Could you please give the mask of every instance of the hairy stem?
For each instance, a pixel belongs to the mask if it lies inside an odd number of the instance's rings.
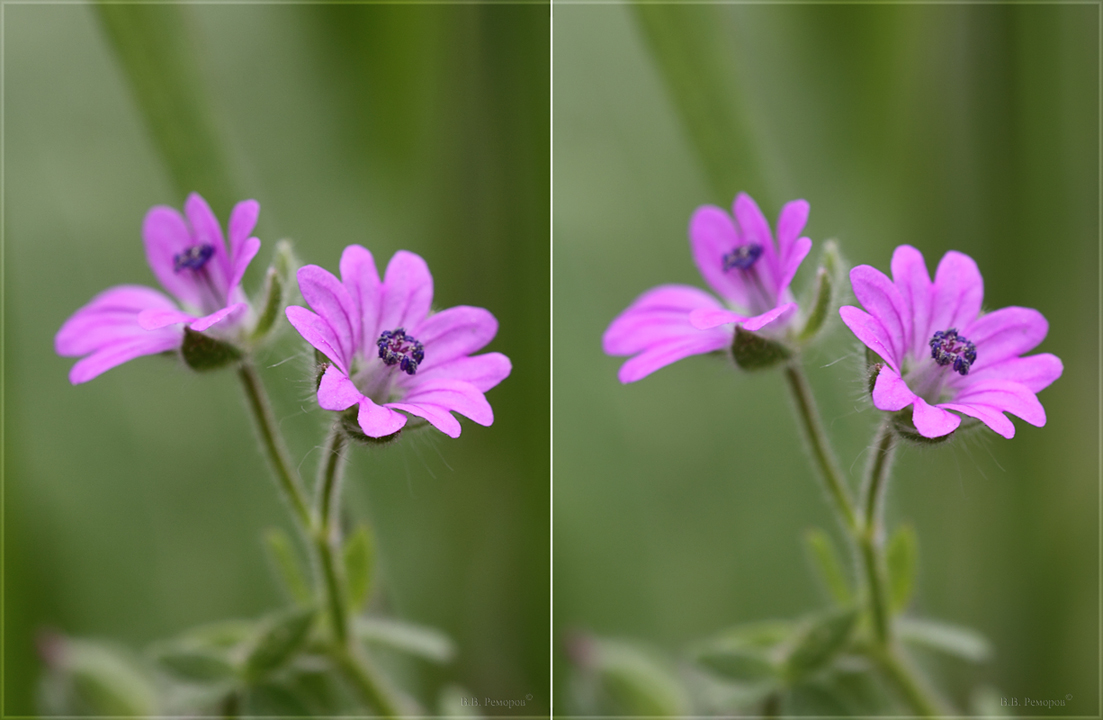
[[[886,418],[878,432],[874,452],[863,487],[863,501],[864,513],[862,530],[859,537],[859,544],[868,587],[868,598],[875,634],[882,647],[891,644],[891,615],[886,588],[882,547],[881,517],[888,477],[894,457],[895,437],[890,421]]]
[[[317,513],[318,523],[314,538],[322,570],[327,604],[329,608],[336,642],[345,649],[350,645],[347,602],[342,576],[338,567],[336,553],[340,542],[334,520],[339,493],[338,489],[342,462],[341,452],[345,444],[345,436],[336,424],[331,430],[324,450],[317,490]]]
[[[823,428],[811,389],[805,377],[798,358],[793,358],[786,367],[785,373],[801,425],[812,452],[813,460],[824,481],[830,496],[846,530],[852,534],[858,532],[859,528],[854,508],[842,474]]]

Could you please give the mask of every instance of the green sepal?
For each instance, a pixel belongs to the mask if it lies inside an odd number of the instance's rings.
[[[991,644],[983,635],[972,629],[943,622],[910,618],[899,618],[895,625],[898,636],[903,642],[937,651],[976,663],[984,662],[991,657]]]
[[[363,607],[369,595],[373,573],[375,556],[373,539],[366,525],[360,525],[344,544],[343,553],[347,589],[350,607],[355,612]]]
[[[192,369],[200,372],[218,369],[242,359],[242,353],[234,346],[204,334],[185,327],[183,344],[181,350],[184,361]]]
[[[956,435],[957,429],[943,436],[934,438],[928,438],[920,434],[915,428],[913,420],[913,408],[910,406],[892,415],[893,428],[898,437],[912,443],[927,446],[939,445],[948,441]]]
[[[313,597],[307,577],[303,570],[291,539],[285,531],[279,528],[272,528],[265,532],[265,546],[274,571],[283,588],[294,602],[304,606],[312,603]]]
[[[808,342],[819,332],[828,316],[832,301],[832,281],[830,272],[821,266],[817,272],[812,294],[809,299],[811,303],[811,309],[803,327],[797,337],[800,342]]]
[[[911,597],[917,566],[917,535],[913,526],[906,524],[900,526],[889,541],[886,554],[891,604],[892,612],[898,613],[905,609]]]
[[[245,676],[250,681],[257,681],[285,664],[304,646],[317,613],[314,608],[298,608],[270,616],[263,624],[246,657],[244,665]]]
[[[259,305],[262,309],[251,334],[251,339],[257,341],[266,337],[276,325],[283,310],[290,300],[291,289],[295,287],[294,276],[298,263],[291,248],[291,242],[281,239],[276,245],[273,261],[267,270],[262,301]]]
[[[359,407],[355,405],[340,413],[341,429],[349,439],[368,446],[379,446],[388,444],[398,439],[402,434],[406,427],[401,428],[396,432],[386,436],[378,438],[367,436],[360,427],[358,420]]]
[[[794,643],[785,661],[785,675],[791,683],[798,681],[825,666],[845,647],[857,622],[860,613],[854,608],[839,608],[811,617],[798,632]]]
[[[439,664],[449,663],[456,656],[456,646],[450,637],[437,629],[389,618],[357,616],[354,621],[354,632],[360,640],[371,644],[385,647]]]
[[[735,361],[740,368],[750,371],[766,369],[786,360],[791,356],[791,351],[782,344],[758,334],[744,330],[737,325],[732,345],[732,351]]]
[[[819,529],[814,528],[808,530],[805,534],[805,541],[810,557],[825,588],[836,603],[841,606],[847,606],[851,600],[851,592],[843,566],[839,558],[835,545],[828,534]]]

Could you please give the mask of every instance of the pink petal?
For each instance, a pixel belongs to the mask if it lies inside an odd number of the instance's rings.
[[[197,320],[190,325],[190,329],[196,332],[202,332],[215,325],[225,320],[232,322],[238,320],[248,307],[248,303],[242,302],[226,307]]]
[[[216,217],[206,201],[196,193],[191,193],[185,201],[185,212],[192,229],[194,244],[210,244],[214,250],[213,255],[207,266],[216,289],[225,295],[228,291],[232,270],[222,230]]]
[[[286,316],[291,324],[309,344],[327,356],[340,369],[347,374],[352,357],[343,355],[336,334],[327,322],[310,311],[298,306],[288,306],[285,311]]]
[[[144,286],[126,285],[111,288],[100,293],[66,320],[55,336],[55,350],[61,356],[79,356],[87,354],[113,342],[147,334],[138,324],[137,317],[141,311],[148,309],[176,310],[175,304],[162,293]]]
[[[663,285],[645,292],[614,320],[606,330],[602,339],[604,353],[611,355],[632,355],[660,342],[698,336],[701,332],[690,324],[689,316],[692,311],[699,308],[720,309],[720,304],[712,295],[694,287],[682,285]],[[723,337],[731,336],[720,331]]]
[[[910,349],[918,358],[930,353],[925,349],[934,331],[930,328],[931,314],[932,286],[922,254],[916,248],[904,244],[895,249],[891,264],[893,280],[903,302],[905,317],[910,319],[911,330],[908,334],[911,339]]]
[[[380,320],[379,325],[380,331],[402,328],[408,330],[422,321],[428,314],[433,296],[433,280],[425,262],[420,256],[400,249],[388,263],[381,292]]]
[[[372,254],[360,245],[350,245],[343,251],[339,267],[342,281],[354,303],[361,321],[361,342],[369,345],[376,340],[383,330],[397,328],[379,328],[379,321],[381,284]]]
[[[234,292],[238,288],[249,265],[258,253],[261,246],[261,242],[258,238],[252,237],[245,240],[238,248],[235,253],[233,264],[233,271],[228,292],[227,297],[233,297]]]
[[[168,310],[158,309],[142,310],[137,316],[137,322],[140,327],[145,330],[156,330],[174,324],[191,322],[196,320],[195,316],[185,312],[175,309]]]
[[[375,404],[371,399],[364,397],[360,401],[358,416],[358,423],[362,431],[369,437],[378,438],[393,434],[402,428],[407,423],[407,418],[387,407]]]
[[[965,405],[984,405],[1013,414],[1031,424],[1040,427],[1045,425],[1046,419],[1044,408],[1030,389],[1020,383],[1004,380],[981,380],[966,387],[954,399],[955,403]]]
[[[911,323],[907,313],[903,299],[895,286],[883,273],[868,265],[862,265],[851,269],[850,276],[855,296],[866,310],[877,319],[886,332],[887,345],[891,349],[893,360],[901,361],[910,345]]]
[[[181,214],[173,208],[165,206],[155,206],[148,211],[144,219],[142,233],[148,262],[154,274],[162,286],[181,301],[192,306],[199,307],[203,305],[203,292],[194,281],[193,273],[183,273],[177,274],[174,270],[174,257],[195,244]]]
[[[324,319],[333,330],[343,358],[351,358],[360,347],[361,331],[361,324],[355,304],[343,284],[334,276],[323,268],[313,265],[308,265],[299,269],[297,276],[302,296],[319,316]]]
[[[457,380],[438,379],[419,382],[403,400],[403,405],[433,405],[462,415],[483,426],[490,426],[493,422],[493,411],[482,392],[469,383]]]
[[[798,307],[797,303],[793,302],[781,305],[766,312],[746,320],[742,325],[745,330],[754,332],[774,323],[783,323],[794,314]]]
[[[804,199],[798,199],[785,204],[780,212],[777,227],[778,252],[783,268],[788,265],[788,260],[794,243],[806,225],[809,212],[809,205]],[[787,283],[782,283],[783,288]]]
[[[703,278],[716,293],[738,305],[747,307],[751,305],[748,288],[744,285],[742,273],[737,272],[724,272],[722,259],[737,246],[742,244],[732,219],[724,210],[715,206],[702,206],[696,210],[690,221],[689,234],[693,258]]]
[[[929,438],[942,437],[956,430],[961,421],[959,417],[938,407],[929,405],[921,398],[917,396],[914,401],[913,408],[913,422],[920,435]]]
[[[512,369],[510,361],[506,356],[500,353],[493,352],[480,355],[459,358],[426,370],[419,368],[417,376],[426,380],[433,379],[461,380],[469,383],[482,392],[486,392],[497,385],[509,375]]]
[[[425,356],[419,368],[420,372],[472,353],[481,349],[493,339],[498,329],[497,319],[486,309],[467,306],[458,306],[433,314],[412,328],[410,334],[424,346]]]
[[[235,267],[243,244],[249,237],[255,228],[260,210],[259,204],[256,200],[250,199],[236,204],[232,211],[228,227],[230,243],[230,255],[234,260]]]
[[[983,299],[983,281],[975,262],[968,256],[956,251],[950,251],[942,258],[937,269],[933,287],[930,333],[955,328],[960,330],[975,319],[980,311]]]
[[[330,365],[324,373],[317,392],[317,398],[319,405],[322,409],[333,411],[343,411],[361,402],[365,397],[355,386],[349,378],[335,366]]]
[[[938,406],[948,410],[954,410],[968,416],[978,419],[998,434],[1008,439],[1014,438],[1015,431],[1013,423],[997,409],[989,406],[977,404],[943,403]]]
[[[749,320],[746,316],[721,308],[699,308],[692,311],[689,315],[689,324],[699,330],[707,330],[727,324]]]
[[[699,332],[698,336],[690,336],[658,343],[625,362],[618,372],[618,379],[625,384],[637,381],[661,368],[692,355],[708,353],[726,348],[731,343],[731,338],[728,334],[713,332]]]
[[[803,237],[798,239],[790,249],[788,254],[782,255],[782,266],[781,281],[779,284],[779,296],[784,293],[791,283],[800,266],[809,253],[812,246],[812,242],[808,237]]]
[[[1006,307],[984,315],[960,330],[962,335],[975,344],[978,359],[972,366],[977,371],[1006,359],[1020,355],[1033,349],[1045,338],[1048,332],[1048,323],[1041,313],[1033,309],[1017,307]]]
[[[178,348],[181,340],[179,333],[162,331],[152,333],[125,341],[109,344],[77,362],[69,373],[70,382],[74,385],[89,381],[106,371],[123,363],[140,356],[156,354]]]
[[[872,394],[873,403],[876,408],[883,411],[894,412],[902,410],[912,404],[917,396],[909,388],[896,371],[889,367],[883,367],[878,374]]]
[[[763,251],[762,256],[755,268],[765,268],[765,272],[759,271],[767,290],[776,298],[779,294],[779,281],[781,273],[777,252],[768,221],[753,199],[745,193],[740,193],[736,198],[733,205],[734,215],[740,226],[745,241],[761,244]]]
[[[838,311],[845,325],[857,336],[859,340],[876,353],[899,373],[900,367],[899,359],[894,356],[888,334],[876,319],[858,308],[850,306],[841,306]]]
[[[975,381],[991,379],[1012,381],[1022,384],[1034,393],[1040,392],[1061,376],[1063,369],[1063,362],[1052,354],[1044,353],[1025,357],[1013,357],[978,368],[974,367],[967,377]]]
[[[459,437],[461,433],[460,423],[444,408],[431,404],[389,403],[387,407],[400,409],[408,413],[425,419],[436,428],[450,437],[455,438]]]

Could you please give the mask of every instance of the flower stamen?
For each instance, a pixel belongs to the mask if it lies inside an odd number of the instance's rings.
[[[414,375],[419,365],[424,359],[424,349],[421,343],[414,338],[406,334],[404,328],[399,328],[392,331],[383,331],[377,341],[379,358],[388,366],[399,365],[401,370],[409,375]]]
[[[952,365],[953,370],[963,376],[968,374],[971,366],[976,360],[976,349],[974,344],[966,338],[959,336],[955,327],[944,331],[936,331],[929,342],[931,349],[931,356],[939,366]]]
[[[753,242],[748,244],[737,247],[722,257],[722,267],[724,272],[728,272],[735,268],[746,271],[752,268],[761,256],[763,251],[762,245]]]
[[[174,272],[178,274],[184,270],[189,269],[197,272],[203,268],[211,258],[214,252],[214,247],[210,244],[200,244],[188,248],[184,251],[173,256],[173,266]]]

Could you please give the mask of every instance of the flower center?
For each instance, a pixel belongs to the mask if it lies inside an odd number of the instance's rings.
[[[388,366],[399,365],[401,370],[410,375],[415,375],[419,364],[424,360],[424,349],[421,343],[414,338],[407,335],[402,327],[391,331],[383,331],[377,341],[379,358]]]
[[[955,327],[944,331],[936,331],[929,342],[931,349],[931,356],[939,366],[952,365],[952,369],[962,375],[967,375],[971,366],[976,360],[976,349],[974,344],[966,338],[959,336]]]
[[[213,255],[214,249],[213,245],[209,244],[202,244],[189,247],[184,251],[175,255],[173,259],[174,265],[174,272],[178,274],[186,269],[198,271],[204,267]]]
[[[760,257],[763,250],[762,245],[755,243],[749,243],[749,244],[737,247],[722,257],[722,268],[725,273],[735,268],[742,270],[748,270],[753,267]]]

